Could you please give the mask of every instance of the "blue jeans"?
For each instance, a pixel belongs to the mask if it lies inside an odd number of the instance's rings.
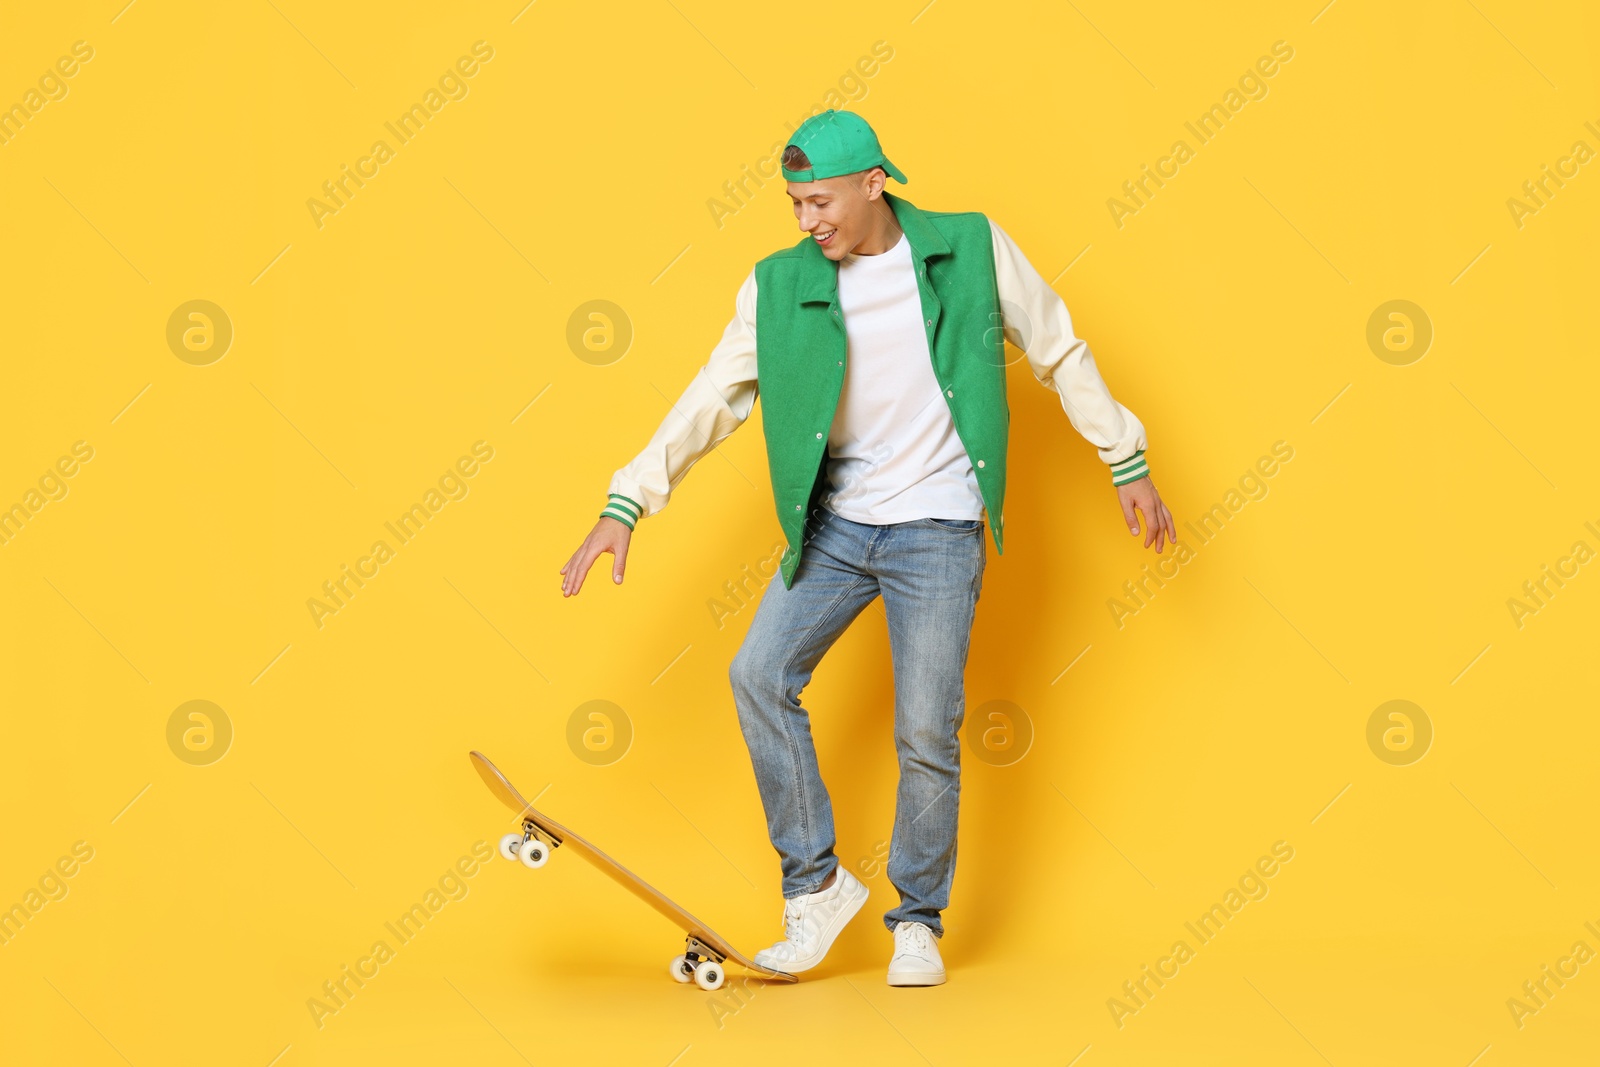
[[[772,843],[780,857],[784,898],[815,892],[839,864],[830,797],[821,779],[808,714],[798,700],[822,657],[857,615],[881,593],[889,627],[895,690],[895,742],[901,771],[887,872],[902,901],[883,918],[889,930],[901,921],[922,922],[942,937],[941,911],[947,906],[955,867],[960,780],[959,732],[965,715],[964,671],[986,557],[982,520],[927,518],[885,525],[856,523],[820,507],[807,526],[803,557],[790,589],[776,576],[768,584],[750,628],[729,670],[741,728],[750,753]]]

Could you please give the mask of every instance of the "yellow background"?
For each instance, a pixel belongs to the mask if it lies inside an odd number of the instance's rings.
[[[18,101],[78,39],[95,54],[0,152],[5,228],[0,504],[17,502],[81,439],[95,454],[0,552],[5,705],[0,906],[20,901],[79,840],[94,854],[0,951],[0,1058],[12,1063],[732,1063],[782,1055],[893,1063],[1576,1064],[1595,1060],[1600,964],[1591,962],[1519,1030],[1505,1003],[1600,924],[1593,646],[1600,579],[1591,563],[1518,628],[1506,602],[1600,524],[1600,479],[1593,470],[1595,162],[1518,229],[1505,202],[1598,124],[1594,14],[1585,5],[1472,2],[1200,5],[634,2],[387,5],[106,3],[14,10],[0,39],[0,102]],[[523,789],[751,952],[779,936],[779,877],[725,677],[752,612],[716,624],[707,603],[777,542],[758,414],[689,476],[668,510],[641,523],[622,588],[600,567],[578,599],[563,600],[557,571],[596,519],[611,473],[637,452],[719,336],[750,265],[800,236],[778,181],[717,227],[706,203],[779,141],[880,40],[894,52],[853,94],[925,210],[983,210],[1002,224],[1067,301],[1114,391],[1148,426],[1153,474],[1181,524],[1210,508],[1280,439],[1295,458],[1120,629],[1106,605],[1152,556],[1123,530],[1105,470],[1022,363],[1013,364],[1008,553],[990,556],[968,670],[969,708],[1010,700],[1034,727],[1033,747],[1010,767],[966,756],[960,856],[938,990],[888,989],[890,884],[869,862],[891,827],[895,770],[886,625],[872,608],[826,659],[806,697],[838,817],[839,854],[873,889],[869,907],[805,981],[728,1000],[667,979],[679,934],[571,855],[532,873],[495,858],[320,1029],[306,1004],[506,818],[465,759],[480,747]],[[1281,39],[1295,56],[1138,214],[1115,227],[1105,203]],[[338,613],[315,626],[306,605],[480,439],[495,458]],[[1120,1029],[1106,1005],[1280,839],[1295,859]],[[480,39],[494,58],[321,229],[305,206]],[[1393,298],[1424,308],[1435,336],[1422,360],[1394,367],[1367,348],[1367,318]],[[1394,698],[1423,708],[1435,737],[1421,761],[1393,767],[1367,747],[1367,719]],[[235,338],[220,361],[194,367],[167,347],[168,317],[195,298],[224,308]],[[191,766],[167,745],[168,719],[187,700],[214,701],[235,732],[221,761]],[[568,348],[568,316],[596,298],[624,308],[635,334],[624,357],[596,366]],[[573,709],[598,698],[623,709],[634,736],[620,760],[591,766],[567,746]]]

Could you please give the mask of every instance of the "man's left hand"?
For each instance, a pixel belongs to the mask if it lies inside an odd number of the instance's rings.
[[[1120,504],[1131,534],[1137,536],[1140,532],[1140,515],[1142,515],[1145,531],[1144,548],[1154,544],[1158,554],[1162,552],[1163,540],[1176,544],[1174,520],[1169,510],[1162,501],[1149,475],[1135,481],[1116,487]]]

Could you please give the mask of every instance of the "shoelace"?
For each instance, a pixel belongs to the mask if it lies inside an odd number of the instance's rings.
[[[799,942],[803,924],[804,906],[797,900],[792,900],[786,903],[784,913],[784,926],[786,939],[795,943]]]
[[[905,950],[930,959],[929,950],[931,938],[931,931],[924,924],[916,923],[906,924],[905,941]]]

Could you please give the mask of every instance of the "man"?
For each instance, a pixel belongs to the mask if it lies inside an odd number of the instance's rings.
[[[955,866],[965,662],[985,561],[983,517],[1002,553],[1007,426],[1005,339],[1024,350],[1035,378],[1058,394],[1071,423],[1109,465],[1126,523],[1159,553],[1176,532],[1144,462],[1145,432],[1139,420],[1111,396],[1063,303],[1004,232],[981,213],[925,212],[885,190],[887,179],[908,180],[885,156],[871,127],[854,113],[829,110],[802,123],[782,155],[782,173],[805,239],[758,262],[738,292],[735,317],[644,450],[614,475],[599,523],[562,569],[564,595],[575,595],[599,554],[614,554],[613,581],[622,582],[630,535],[640,517],[660,512],[689,468],[746,420],[759,393],[775,502],[788,546],[730,669],[733,694],[783,878],[785,938],[755,956],[757,962],[794,973],[816,967],[869,892],[836,858],[833,814],[799,696],[825,652],[872,599],[882,594],[892,645],[900,783],[887,873],[901,900],[884,918],[895,939],[888,984],[918,986],[946,981],[938,945]]]

